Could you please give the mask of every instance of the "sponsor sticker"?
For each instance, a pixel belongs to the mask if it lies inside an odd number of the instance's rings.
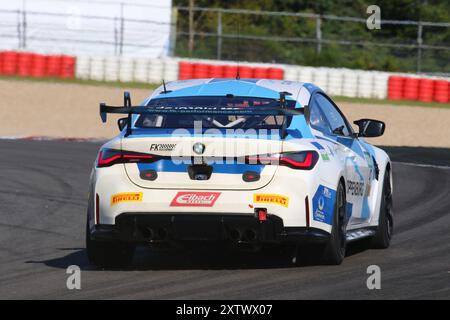
[[[287,208],[289,204],[289,197],[277,194],[254,194],[253,197],[253,202],[256,203],[266,203],[275,204],[283,206]]]
[[[123,202],[141,202],[143,198],[143,193],[141,192],[124,192],[126,193],[121,193],[113,195],[111,198],[111,205],[114,205]]]
[[[336,191],[322,185],[319,186],[312,200],[313,208],[313,220],[320,222],[325,223],[332,225],[332,220],[334,209],[335,199],[336,195]]]
[[[170,144],[151,144],[150,149],[150,151],[172,151],[176,146],[176,144],[172,144],[168,143]]]
[[[170,206],[181,207],[179,206],[192,207],[212,207],[220,195],[220,192],[178,192],[170,204]]]
[[[320,143],[316,142],[311,142],[311,144],[315,146],[318,149],[322,159],[325,161],[329,161],[330,160],[328,152],[325,149]]]
[[[329,156],[327,152],[321,152],[321,156],[324,161],[328,161],[330,160]]]
[[[363,181],[355,181],[347,180],[348,192],[349,193],[354,196],[364,196],[365,191],[366,191],[365,185]]]

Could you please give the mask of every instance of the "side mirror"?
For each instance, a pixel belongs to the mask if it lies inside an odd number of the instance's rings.
[[[122,131],[127,125],[128,118],[120,118],[119,120],[118,118],[117,124],[119,128],[120,131]]]
[[[353,122],[359,127],[359,132],[357,135],[360,137],[377,137],[383,135],[383,134],[385,130],[385,123],[381,121],[370,119],[360,119]]]

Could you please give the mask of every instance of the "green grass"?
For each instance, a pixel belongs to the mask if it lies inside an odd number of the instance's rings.
[[[105,86],[123,88],[136,88],[152,90],[158,87],[161,84],[153,84],[137,82],[104,81],[73,79],[47,78],[37,78],[13,76],[0,76],[0,80],[26,81],[39,82],[61,83],[78,84],[84,85]],[[369,104],[391,105],[398,106],[410,106],[438,108],[450,108],[450,103],[443,103],[431,102],[429,103],[417,101],[401,100],[392,100],[368,98],[354,98],[338,96],[332,97],[337,103],[342,102]]]

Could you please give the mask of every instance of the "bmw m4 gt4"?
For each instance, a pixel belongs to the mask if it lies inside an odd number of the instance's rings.
[[[121,132],[101,147],[91,174],[86,232],[87,250],[90,261],[98,266],[116,266],[130,263],[136,245],[144,244],[155,247],[188,245],[202,242],[228,244],[233,247],[261,248],[266,246],[318,242],[325,263],[340,264],[344,259],[347,243],[369,237],[373,246],[385,249],[389,246],[393,228],[391,162],[384,151],[366,142],[365,138],[383,135],[385,127],[384,122],[368,119],[355,120],[356,133],[336,104],[321,89],[309,83],[259,79],[198,79],[171,82],[159,88],[139,106],[132,106],[129,94],[125,93],[123,106],[100,105],[101,118],[105,123],[108,113],[126,115],[117,121]]]

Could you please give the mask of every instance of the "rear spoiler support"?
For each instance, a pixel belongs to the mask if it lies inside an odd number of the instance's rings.
[[[127,119],[127,124],[125,136],[126,137],[132,134],[132,114],[131,110],[128,114]],[[124,106],[130,108],[132,107],[130,93],[127,91],[125,91],[124,94]]]
[[[287,92],[281,92],[279,93],[280,97],[279,102],[280,100],[280,105],[281,109],[286,110],[286,95],[291,95],[291,93]],[[280,134],[282,139],[284,139],[286,135],[287,117],[284,117],[283,120],[281,132]]]

